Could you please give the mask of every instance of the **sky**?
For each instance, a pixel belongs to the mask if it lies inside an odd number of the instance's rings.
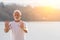
[[[3,2],[7,4],[10,3],[15,3],[23,5],[27,5],[36,6],[51,6],[55,8],[60,8],[60,0],[0,0],[0,2]]]

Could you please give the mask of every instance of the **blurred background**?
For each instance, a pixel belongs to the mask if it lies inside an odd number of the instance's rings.
[[[19,9],[23,15],[22,16],[22,20],[27,21],[60,21],[60,1],[59,3],[60,0],[0,0],[0,21],[3,21],[7,19],[8,20],[12,21],[13,19],[13,15],[12,17],[13,12],[15,9]]]
[[[12,36],[11,35],[11,31],[10,31],[7,33],[4,32],[4,26],[5,28],[4,21],[6,20],[13,21],[13,15],[12,17],[13,11],[17,9],[21,11],[22,15],[22,19],[25,23],[27,28],[28,28],[28,32],[29,33],[25,34],[25,38],[24,36],[25,40],[60,40],[60,0],[0,0],[0,40],[11,40]]]

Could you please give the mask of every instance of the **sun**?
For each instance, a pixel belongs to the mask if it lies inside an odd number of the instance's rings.
[[[60,8],[60,0],[36,0],[36,4],[38,5],[39,4],[41,6],[50,6],[54,8]]]
[[[1,1],[7,3],[7,2],[10,3],[15,3],[23,5],[31,5],[32,7],[37,5],[44,6],[50,6],[54,8],[58,8],[59,10],[60,6],[60,0],[15,0],[17,1],[13,0],[0,0]]]

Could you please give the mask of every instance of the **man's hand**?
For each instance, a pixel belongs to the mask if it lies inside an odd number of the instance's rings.
[[[26,27],[24,25],[23,21],[21,21],[20,24],[21,29],[26,33],[27,33]]]
[[[4,31],[7,32],[8,32],[10,28],[9,27],[9,21],[5,21],[5,26]]]

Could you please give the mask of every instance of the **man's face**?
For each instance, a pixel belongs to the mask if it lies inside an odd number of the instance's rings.
[[[20,16],[19,12],[16,12],[14,15],[14,20],[18,20],[16,21],[20,20],[21,16],[20,18],[21,14]]]

